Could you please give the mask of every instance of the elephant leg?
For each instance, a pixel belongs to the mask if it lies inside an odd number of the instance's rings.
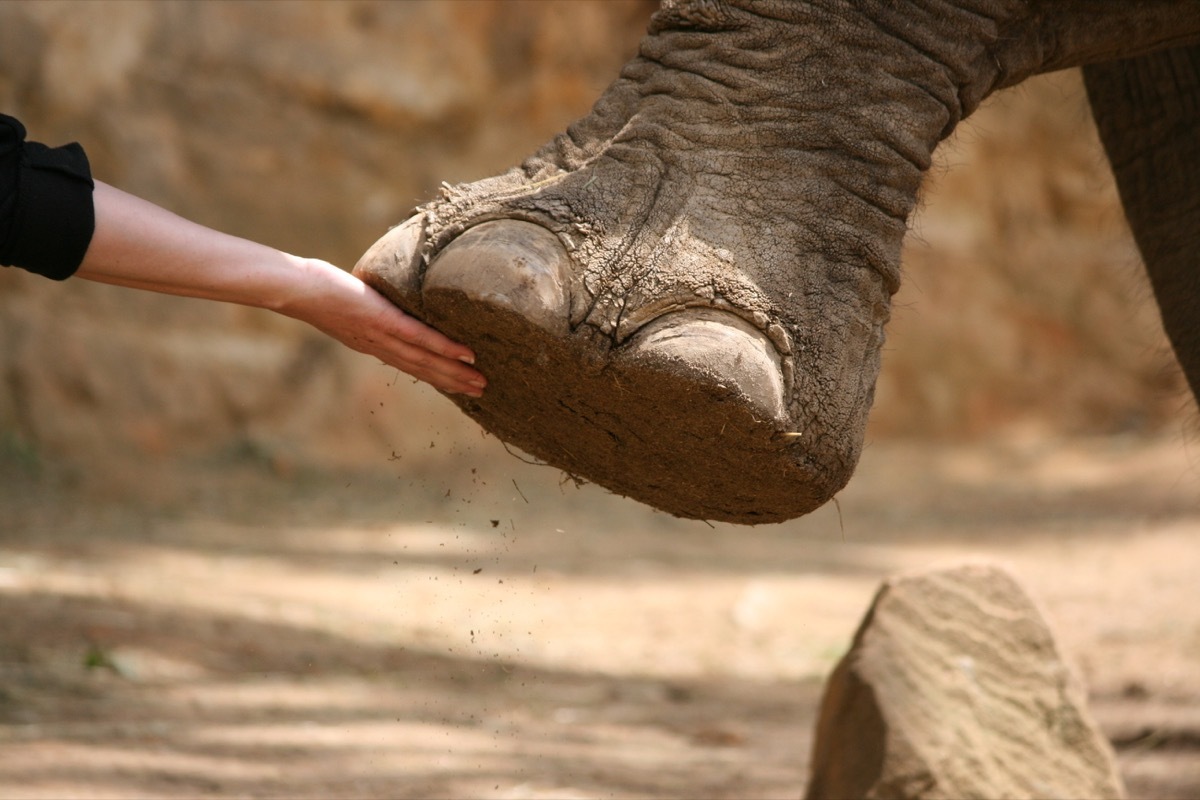
[[[1085,82],[1100,136],[1109,157],[1128,220],[1146,266],[1167,333],[1194,395],[1200,400],[1200,45],[1168,50],[1128,60],[1085,66]]]
[[[452,188],[380,240],[356,266],[356,273],[405,309],[472,347],[490,384],[481,399],[450,398],[496,436],[572,474],[680,516],[749,523],[782,521],[816,509],[845,485],[859,457],[892,293],[897,286],[900,245],[924,168],[957,99],[955,86],[911,77],[905,64],[884,69],[884,32],[846,26],[839,17],[799,5],[778,7],[795,18],[782,20],[726,4],[664,4],[635,58],[589,114],[513,171],[497,177]],[[886,78],[868,94],[848,84],[862,68]],[[843,48],[828,31],[853,37]]]
[[[847,483],[861,451],[906,224],[934,148],[989,93],[1049,66],[1058,68],[1113,52],[1138,53],[1177,36],[1200,35],[1197,16],[1166,0],[1151,3],[982,0],[897,3],[892,0],[664,0],[639,51],[589,114],[517,168],[495,178],[453,187],[375,244],[355,272],[403,308],[472,347],[490,384],[482,399],[454,398],[463,410],[499,437],[568,472],[680,516],[752,523],[786,520],[818,508]]]

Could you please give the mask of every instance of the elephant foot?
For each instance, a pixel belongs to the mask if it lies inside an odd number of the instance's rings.
[[[462,410],[499,438],[569,473],[678,516],[747,523],[778,521],[825,500],[802,496],[812,477],[793,455],[802,438],[788,430],[781,356],[767,336],[734,314],[705,308],[685,309],[657,317],[616,348],[607,337],[573,331],[569,322],[570,259],[555,235],[533,223],[507,220],[483,223],[467,231],[442,250],[425,271],[420,290],[423,318],[452,338],[471,343],[478,366],[490,379],[483,398],[450,397]],[[386,238],[361,261],[355,272],[396,300],[402,295],[396,288],[417,284],[421,231],[418,217]]]
[[[657,16],[641,52],[589,114],[515,170],[495,178],[452,188],[380,240],[360,261],[355,273],[406,310],[472,348],[489,383],[482,399],[450,398],[489,431],[555,467],[678,516],[743,523],[780,522],[819,508],[847,482],[860,453],[907,214],[920,179],[910,147],[869,147],[873,133],[852,113],[845,129],[791,104],[810,100],[817,109],[840,108],[829,96],[840,84],[799,66],[780,42],[802,49],[813,40],[801,25],[724,7],[723,16],[678,17],[685,4],[672,4]]]

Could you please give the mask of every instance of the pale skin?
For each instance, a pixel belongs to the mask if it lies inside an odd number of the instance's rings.
[[[264,308],[305,322],[354,350],[373,357],[443,391],[480,397],[487,380],[470,365],[475,361],[473,352],[405,313],[354,276],[327,262],[290,255],[274,248],[210,229],[97,180],[94,193],[96,225],[91,243],[76,275],[93,281],[158,292]]]

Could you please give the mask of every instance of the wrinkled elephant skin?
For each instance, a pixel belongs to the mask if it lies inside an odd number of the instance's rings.
[[[892,296],[898,287],[901,243],[933,150],[988,94],[1043,71],[1122,59],[1144,67],[1145,80],[1111,88],[1127,71],[1089,67],[1088,86],[1098,117],[1120,114],[1124,103],[1156,117],[1143,121],[1188,175],[1197,136],[1168,136],[1179,117],[1200,108],[1200,5],[1190,0],[1022,0],[893,3],[888,0],[667,0],[655,15],[638,54],[587,115],[508,174],[446,190],[375,244],[355,272],[406,310],[473,348],[490,385],[481,399],[453,398],[463,410],[501,438],[569,473],[680,516],[748,523],[782,521],[814,510],[845,486],[859,458]],[[1161,242],[1200,227],[1163,224],[1151,206],[1129,214],[1148,254],[1147,241],[1172,256],[1154,285],[1192,287],[1166,325],[1194,388],[1200,383],[1196,241]],[[1141,169],[1117,170],[1127,209],[1182,202],[1191,186]],[[1105,138],[1115,163],[1151,160],[1119,131]],[[1153,99],[1154,95],[1192,94],[1179,102]]]

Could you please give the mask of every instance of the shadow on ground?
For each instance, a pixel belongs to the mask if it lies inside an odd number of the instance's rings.
[[[12,797],[356,796],[369,797],[796,797],[803,787],[821,681],[843,651],[880,578],[894,572],[974,557],[1003,561],[1039,596],[1088,683],[1100,722],[1120,748],[1122,766],[1134,796],[1185,797],[1200,795],[1200,615],[1193,580],[1200,567],[1200,477],[1180,442],[1105,441],[1024,447],[876,446],[839,502],[801,521],[758,529],[679,521],[522,463],[464,462],[451,478],[408,476],[383,465],[376,474],[275,474],[248,463],[176,466],[123,493],[10,468],[0,495],[6,521],[0,533],[0,780]]]

